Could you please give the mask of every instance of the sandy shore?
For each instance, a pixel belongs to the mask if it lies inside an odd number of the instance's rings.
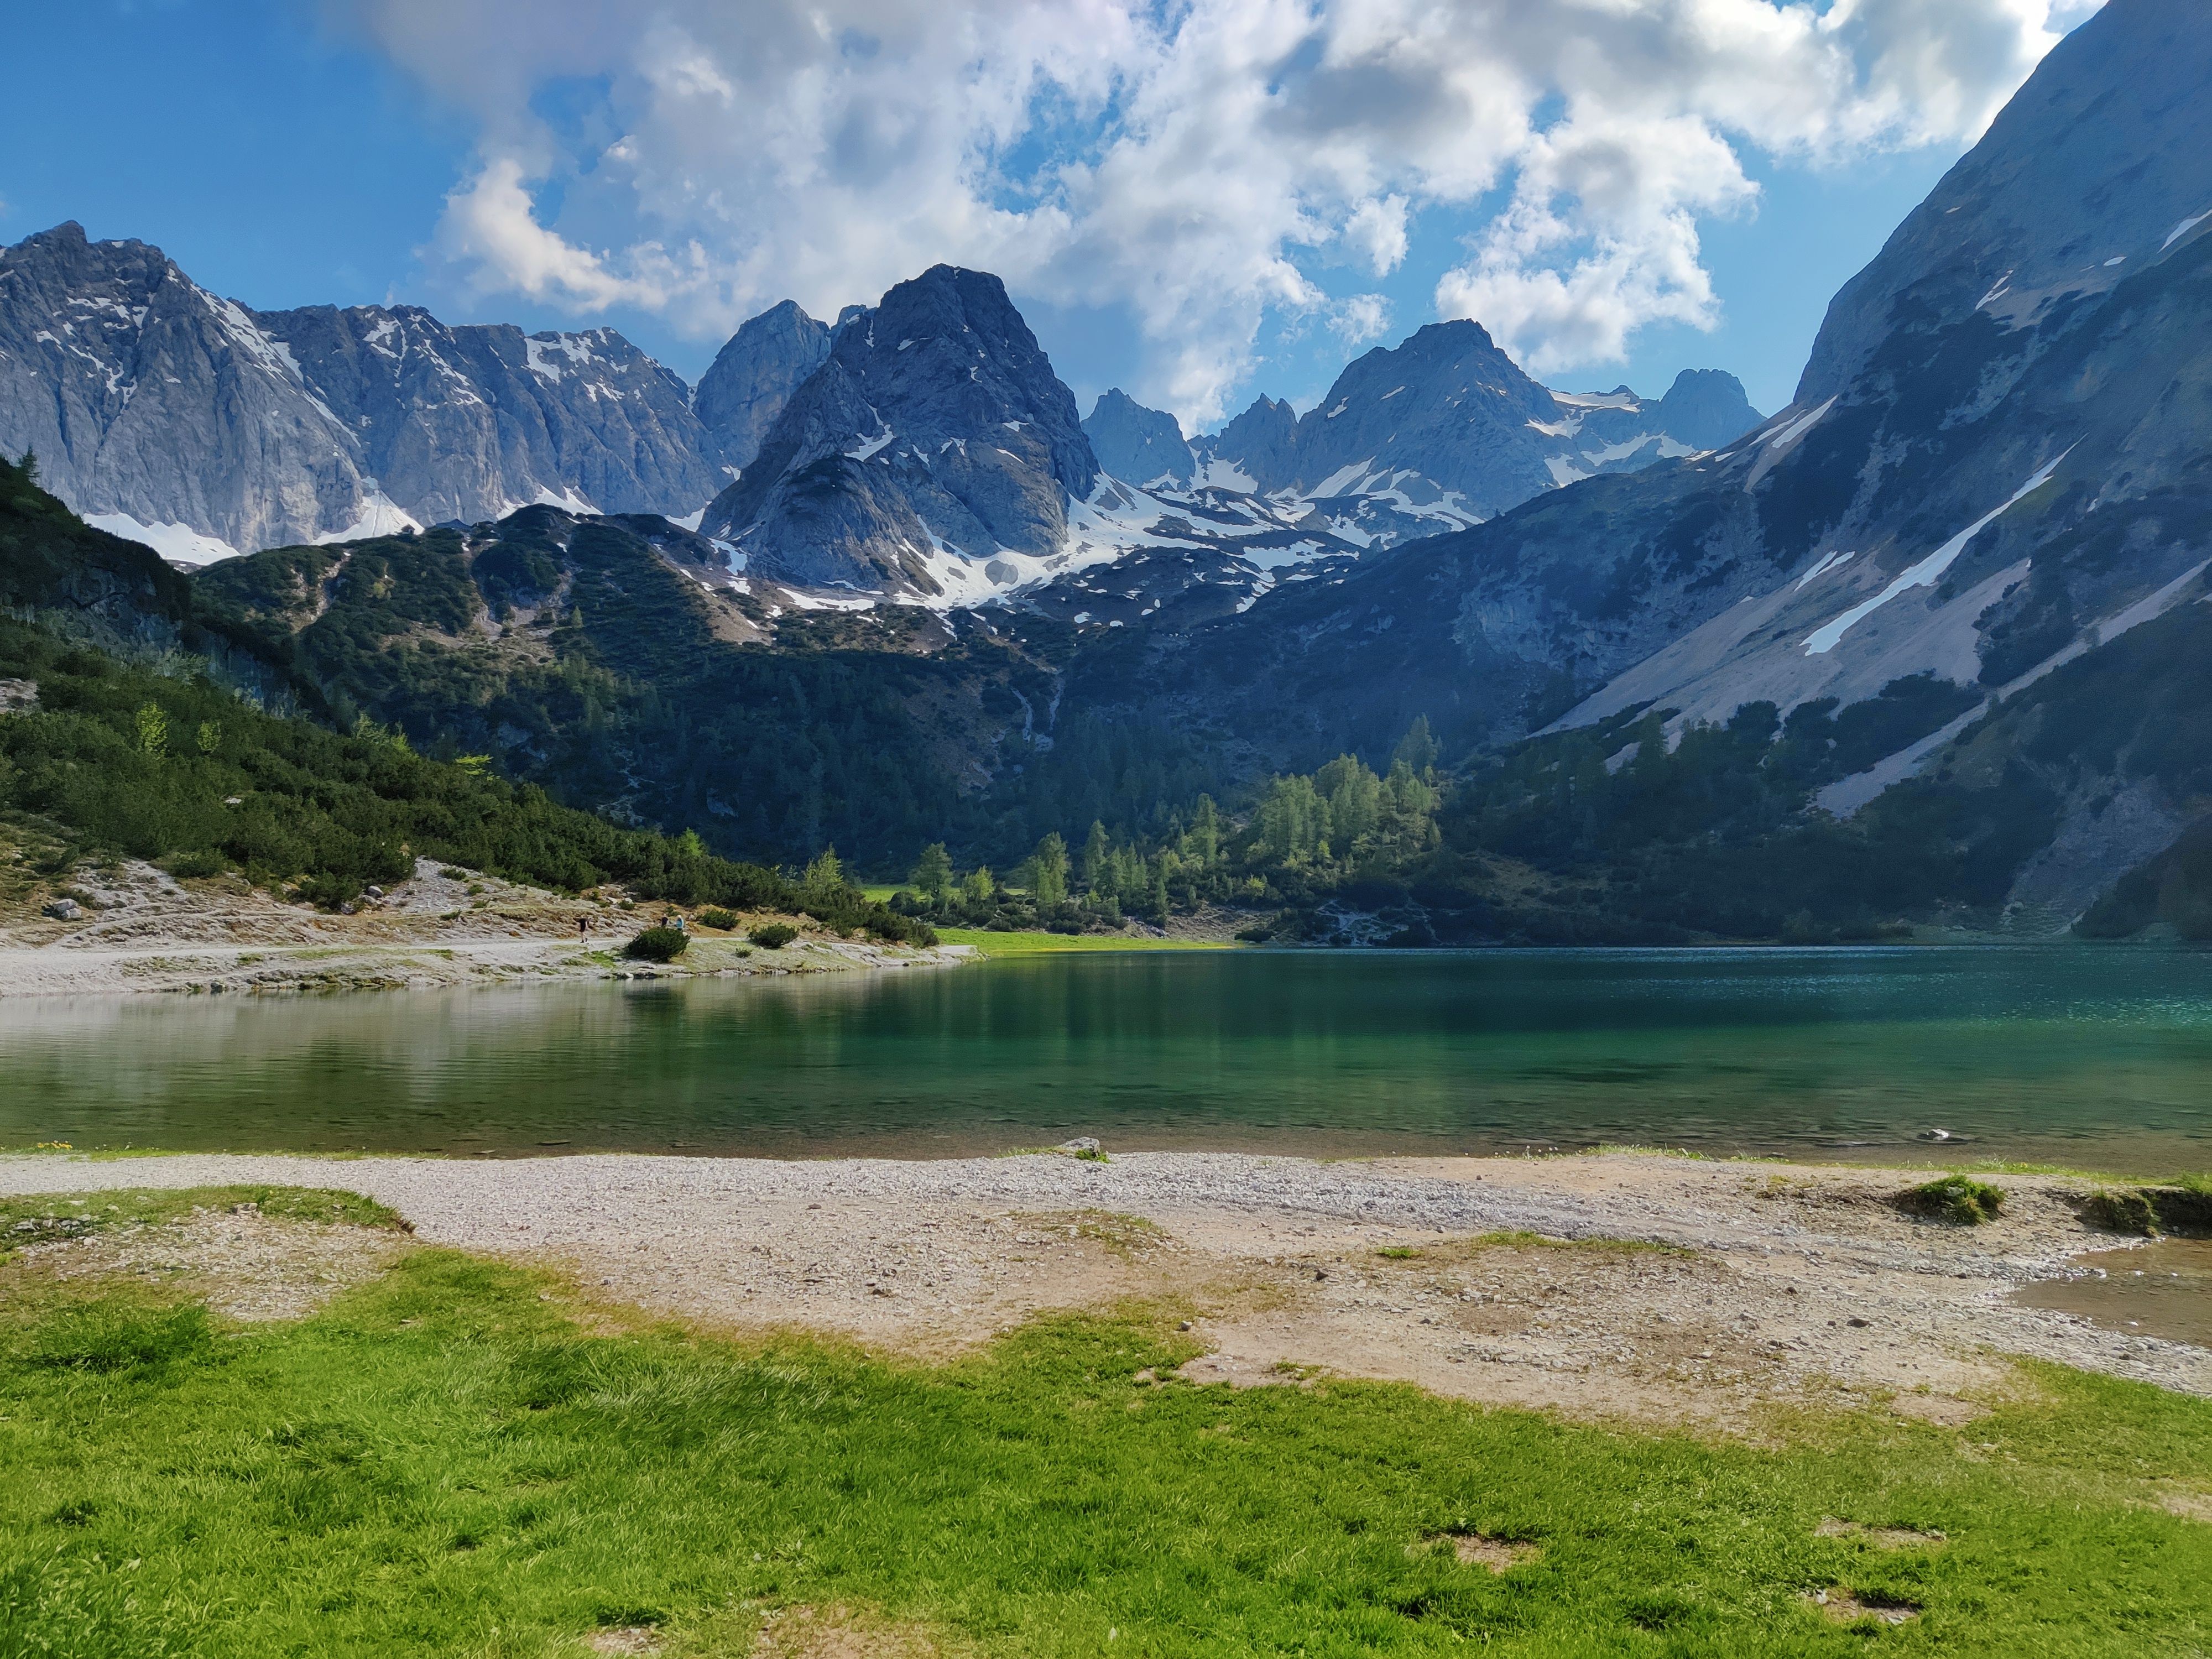
[[[825,935],[805,918],[748,916],[729,934],[697,929],[692,947],[675,963],[659,967],[621,959],[619,947],[666,907],[642,902],[633,911],[586,898],[575,899],[420,860],[413,878],[347,916],[286,903],[232,877],[182,884],[143,862],[79,870],[68,885],[83,914],[68,921],[43,915],[44,888],[0,908],[0,996],[404,988],[588,978],[662,978],[803,973],[945,964],[973,957],[967,946],[917,950]],[[770,918],[800,926],[801,938],[775,952],[750,948],[743,929]]]
[[[1747,1425],[1768,1406],[1875,1404],[1936,1421],[1967,1422],[2022,1381],[2003,1355],[2032,1356],[2212,1396],[2212,1352],[2008,1303],[2019,1285],[2066,1273],[2070,1256],[2124,1243],[2078,1221],[2079,1182],[2008,1176],[2004,1218],[1972,1230],[1905,1217],[1888,1200],[1915,1177],[1893,1170],[1695,1161],[1646,1155],[1337,1163],[1231,1155],[1149,1153],[1093,1162],[1051,1154],[975,1160],[806,1162],[591,1156],[507,1162],[185,1155],[109,1161],[49,1156],[0,1158],[0,1191],[21,1194],[238,1182],[343,1187],[394,1206],[425,1241],[497,1254],[569,1273],[586,1296],[735,1328],[805,1328],[923,1356],[957,1350],[1039,1312],[1147,1299],[1185,1316],[1208,1352],[1185,1369],[1191,1378],[1259,1385],[1318,1374],[1407,1380],[1443,1395],[1594,1416]]]

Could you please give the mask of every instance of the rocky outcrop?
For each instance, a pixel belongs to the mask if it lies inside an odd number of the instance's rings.
[[[1207,481],[1249,489],[1273,490],[1287,487],[1297,476],[1295,449],[1299,421],[1288,400],[1274,400],[1263,394],[1216,434],[1196,440],[1192,448]]]
[[[888,291],[877,308],[841,319],[827,360],[792,396],[769,429],[754,464],[707,509],[702,530],[732,544],[748,569],[786,581],[933,597],[985,594],[1056,569],[1067,542],[1068,503],[1089,496],[1099,471],[1069,393],[995,276],[940,265]]]
[[[693,398],[693,410],[708,435],[716,463],[732,477],[752,464],[769,428],[791,397],[829,356],[832,327],[811,318],[793,301],[786,301],[743,323],[701,379]]]
[[[238,549],[309,539],[360,523],[377,495],[351,437],[245,309],[200,289],[157,249],[137,241],[91,242],[73,222],[0,252],[0,450],[37,453],[42,481],[64,501],[108,529],[174,526]]]

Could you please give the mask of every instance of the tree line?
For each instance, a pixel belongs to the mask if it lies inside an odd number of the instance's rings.
[[[1265,909],[1309,901],[1316,889],[1401,870],[1438,845],[1437,813],[1443,799],[1436,745],[1425,718],[1415,720],[1381,775],[1355,756],[1341,755],[1311,774],[1277,775],[1259,792],[1249,811],[1232,818],[1205,792],[1186,809],[1170,809],[1157,832],[1113,830],[1097,818],[1075,846],[1057,830],[1048,832],[1012,871],[1001,874],[983,863],[959,871],[943,841],[926,847],[891,904],[903,913],[945,926],[991,929],[1041,929],[1067,933],[1118,931],[1134,920],[1157,927],[1212,905]]]

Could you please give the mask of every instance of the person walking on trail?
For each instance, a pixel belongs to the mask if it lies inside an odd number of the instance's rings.
[[[577,924],[580,943],[585,941],[589,929],[589,916],[580,915],[577,918]]]

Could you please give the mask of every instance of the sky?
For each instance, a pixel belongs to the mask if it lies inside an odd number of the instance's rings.
[[[75,218],[94,236],[155,242],[201,284],[255,307],[406,301],[452,321],[616,328],[695,380],[739,320],[787,296],[824,318],[939,261],[997,271],[1085,409],[1109,385],[1207,430],[1263,392],[1310,407],[1349,358],[1440,319],[1473,317],[1548,385],[1660,393],[1682,368],[1728,368],[1769,413],[1788,402],[1829,298],[1978,135],[2051,46],[2099,0],[80,0],[10,6],[10,95],[0,103],[0,243]]]

